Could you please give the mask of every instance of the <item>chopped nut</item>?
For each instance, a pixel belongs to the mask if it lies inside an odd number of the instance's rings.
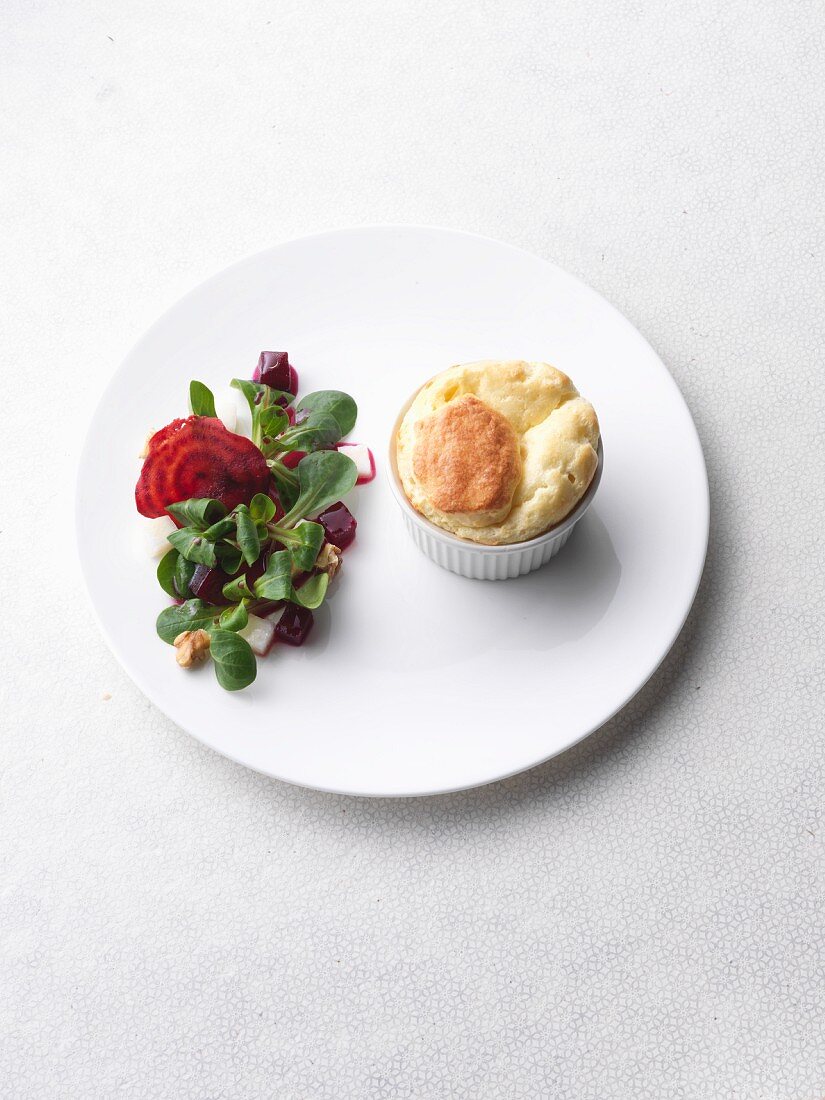
[[[176,656],[177,663],[182,667],[187,668],[203,661],[208,657],[210,646],[210,636],[205,630],[200,629],[193,631],[184,631],[175,638],[173,644],[177,651]]]
[[[337,547],[330,543],[325,543],[319,553],[315,563],[315,568],[327,574],[331,581],[341,567],[341,557],[342,551]]]

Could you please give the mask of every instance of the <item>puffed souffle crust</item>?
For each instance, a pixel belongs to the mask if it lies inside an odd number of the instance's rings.
[[[460,538],[487,545],[506,545],[534,539],[564,519],[584,496],[598,466],[599,423],[592,405],[579,394],[569,377],[547,363],[489,360],[450,367],[427,382],[415,397],[401,423],[396,440],[397,469],[404,491],[413,507],[434,524]]]

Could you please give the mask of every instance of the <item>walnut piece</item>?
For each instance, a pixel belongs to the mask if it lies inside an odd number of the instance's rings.
[[[177,663],[182,667],[189,668],[207,659],[210,647],[210,636],[205,630],[199,629],[194,631],[184,631],[175,638],[173,644],[177,651],[176,656]]]
[[[331,581],[341,567],[341,557],[342,551],[337,547],[330,543],[325,543],[319,553],[315,563],[315,568],[326,573]]]

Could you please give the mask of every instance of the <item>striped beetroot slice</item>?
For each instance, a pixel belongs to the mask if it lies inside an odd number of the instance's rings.
[[[191,416],[185,419],[176,419],[153,435],[149,441],[147,454],[135,491],[137,509],[142,515],[153,518],[164,515],[168,505],[192,498],[218,498],[229,510],[241,503],[248,503],[257,492],[266,492],[270,479],[269,471],[262,453],[249,439],[228,431],[219,419]]]

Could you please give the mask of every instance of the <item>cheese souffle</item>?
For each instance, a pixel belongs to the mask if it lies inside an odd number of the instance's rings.
[[[415,509],[437,526],[462,539],[486,545],[506,545],[534,539],[562,521],[573,510],[588,489],[598,466],[599,427],[596,413],[565,374],[546,363],[490,360],[451,367],[430,380],[417,394],[401,422],[396,439],[397,469],[405,494]]]

